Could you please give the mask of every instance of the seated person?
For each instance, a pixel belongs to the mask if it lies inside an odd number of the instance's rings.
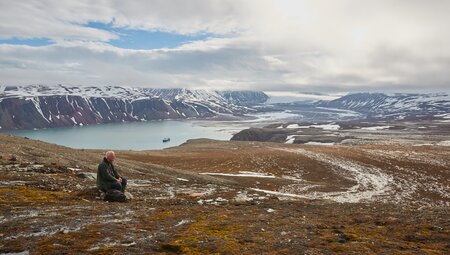
[[[114,167],[113,162],[115,158],[115,153],[112,151],[108,151],[102,161],[99,165],[97,175],[97,188],[105,192],[110,189],[115,189],[124,192],[127,184],[127,180],[117,173]]]

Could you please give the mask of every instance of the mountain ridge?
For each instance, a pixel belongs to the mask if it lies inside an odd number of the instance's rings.
[[[366,114],[368,118],[381,119],[399,119],[434,118],[444,114],[450,114],[450,95],[446,93],[413,94],[403,93],[385,94],[387,93],[352,93],[337,99],[329,101],[320,101],[316,103],[317,106],[341,109],[351,110]]]
[[[224,114],[229,115],[242,114],[255,111],[250,105],[241,103],[246,100],[256,104],[265,102],[268,97],[262,91],[244,91],[224,92],[225,97],[218,91],[179,89],[160,89],[113,86],[97,87],[84,87],[59,85],[55,86],[37,85],[29,86],[3,86],[0,92],[0,130],[44,128],[71,126],[79,126],[102,123],[167,119],[208,118]]]

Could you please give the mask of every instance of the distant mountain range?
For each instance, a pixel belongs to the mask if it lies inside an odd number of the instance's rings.
[[[115,122],[155,120],[162,119],[206,118],[224,114],[231,115],[235,114],[239,115],[256,111],[250,106],[263,103],[269,98],[264,92],[256,91],[213,91],[203,90],[138,88],[114,86],[104,86],[100,87],[31,85],[29,86],[0,86],[0,130],[44,128],[72,126],[80,126],[92,124]]]
[[[330,108],[348,110],[360,113],[362,118],[373,119],[393,119],[397,120],[406,119],[450,119],[450,95],[445,93],[431,94],[399,94],[365,93],[348,94],[339,98],[321,95],[321,97],[329,100],[287,103],[266,104],[261,107],[269,99],[268,95],[260,91],[217,91],[203,90],[139,88],[116,86],[87,87],[83,86],[64,86],[29,85],[31,86],[0,86],[0,130],[47,128],[119,122],[157,120],[164,119],[211,118],[222,115],[241,115],[258,111],[287,110],[294,112],[296,108],[313,107],[323,109]]]
[[[317,106],[324,107],[350,110],[362,113],[370,119],[395,119],[399,120],[404,119],[420,119],[441,118],[445,119],[450,118],[450,96],[446,93],[422,94],[394,94],[372,93],[357,93],[355,94],[350,94],[334,100],[328,101],[322,101],[315,103]]]

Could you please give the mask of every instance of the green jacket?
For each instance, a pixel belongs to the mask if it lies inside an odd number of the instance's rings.
[[[117,182],[118,178],[121,177],[115,169],[112,163],[108,162],[106,158],[104,158],[100,164],[99,163],[97,174],[97,185],[98,189],[102,190],[106,190],[110,189],[111,185],[116,182]]]

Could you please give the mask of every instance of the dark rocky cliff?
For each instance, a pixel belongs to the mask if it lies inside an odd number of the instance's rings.
[[[241,114],[255,110],[247,107],[251,104],[239,104],[245,100],[245,93],[249,98],[249,102],[256,102],[257,93],[247,92],[239,93],[239,100],[234,100],[233,97],[224,98],[217,92],[195,90],[143,89],[115,87],[98,88],[88,87],[68,87],[60,86],[55,88],[42,86],[36,86],[31,88],[7,87],[0,93],[0,130],[47,128],[70,126],[80,126],[92,124],[134,121],[145,121],[165,119],[206,118],[215,116],[219,114]],[[267,96],[261,92],[259,101],[264,102]]]
[[[239,132],[234,135],[233,136],[230,140],[233,141],[251,141],[272,142],[285,142],[286,140],[288,131],[284,130],[271,129],[265,128],[249,128],[251,129],[246,129]]]

